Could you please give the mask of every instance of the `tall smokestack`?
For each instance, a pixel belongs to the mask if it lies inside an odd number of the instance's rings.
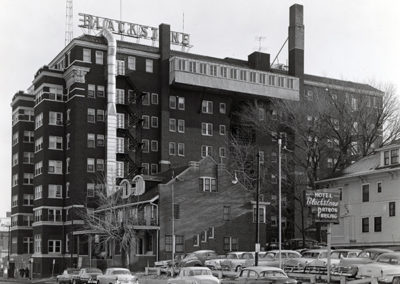
[[[289,70],[289,74],[298,77],[302,77],[304,74],[304,35],[303,12],[303,5],[295,4],[290,7],[289,35]]]

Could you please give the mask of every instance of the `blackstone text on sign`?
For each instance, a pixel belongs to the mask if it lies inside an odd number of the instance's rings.
[[[339,218],[339,203],[340,195],[339,191],[307,191],[306,194],[306,204],[308,207],[312,207],[312,211],[316,211],[316,221],[323,222],[338,222]]]
[[[79,13],[82,18],[78,20],[83,23],[79,27],[92,30],[100,30],[105,28],[116,34],[126,36],[137,38],[141,38],[154,41],[158,39],[158,28],[149,26],[132,23],[111,19],[95,16],[87,14]],[[190,35],[185,33],[171,31],[171,44],[179,45],[181,46],[190,47]]]

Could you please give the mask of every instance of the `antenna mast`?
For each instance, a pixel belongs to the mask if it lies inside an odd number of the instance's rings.
[[[65,32],[65,47],[73,38],[73,0],[66,0],[66,13]]]

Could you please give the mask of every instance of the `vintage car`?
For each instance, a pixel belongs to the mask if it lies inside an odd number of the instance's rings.
[[[229,270],[240,271],[242,268],[252,266],[254,265],[255,253],[253,252],[237,252],[237,258],[226,259],[226,260],[221,261],[221,266]]]
[[[229,269],[230,268],[229,265],[222,265],[231,259],[239,259],[240,257],[244,252],[231,252],[223,256],[221,256],[215,259],[206,260],[204,265],[213,270]]]
[[[191,253],[190,253],[183,258],[178,265],[180,267],[188,267],[199,266],[203,266],[206,260],[219,258],[215,251],[211,250],[199,250]]]
[[[95,283],[97,284],[97,278],[98,276],[103,274],[101,270],[97,268],[82,268],[79,272],[79,274],[77,278],[73,279],[73,284],[91,284]]]
[[[138,284],[138,280],[136,276],[132,275],[129,269],[123,268],[108,268],[103,275],[99,275],[97,278],[97,284]]]
[[[268,266],[279,267],[279,250],[272,250],[259,257],[258,264],[260,266]],[[302,256],[301,254],[295,251],[291,250],[281,250],[281,266],[283,267],[284,260],[296,258],[301,258]]]
[[[357,257],[353,257],[341,258],[338,264],[332,267],[331,274],[337,276],[344,276],[352,278],[356,276],[359,268],[359,266],[373,262],[377,259],[379,255],[389,252],[394,252],[388,249],[374,248],[369,248],[363,250],[359,253]]]
[[[254,267],[248,267],[241,270],[238,276],[232,279],[221,280],[221,284],[273,284],[277,283],[282,284],[295,284],[298,282],[294,279],[290,279],[287,275],[282,269],[274,267],[260,266]]]
[[[289,259],[284,262],[284,270],[287,272],[297,272],[320,273],[325,273],[327,269],[326,265],[327,263],[327,259],[328,251],[325,249],[310,249],[312,250],[307,250],[302,253],[302,257],[300,258]]]
[[[177,277],[168,279],[167,284],[195,284],[193,283],[200,284],[220,284],[220,280],[214,276],[213,276],[211,271],[209,268],[205,267],[182,267]]]
[[[69,284],[73,283],[73,279],[77,278],[79,274],[79,269],[75,268],[68,268],[64,270],[62,274],[57,276],[57,283],[62,284]]]
[[[171,271],[171,268],[173,263],[171,259],[167,260],[161,260],[154,263],[154,267],[159,268],[162,273],[167,273]],[[175,267],[179,266],[180,262],[186,257],[186,254],[179,254],[175,256],[174,261],[175,259],[174,264]]]
[[[375,262],[370,263],[359,266],[358,275],[357,273],[357,278],[372,277],[377,278],[379,283],[387,283],[400,284],[400,252],[392,252],[390,253],[384,253],[378,256]]]

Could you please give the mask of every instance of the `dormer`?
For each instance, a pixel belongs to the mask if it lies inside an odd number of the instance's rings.
[[[399,166],[399,162],[400,144],[396,143],[397,144],[392,144],[376,150],[380,152],[380,167]]]

